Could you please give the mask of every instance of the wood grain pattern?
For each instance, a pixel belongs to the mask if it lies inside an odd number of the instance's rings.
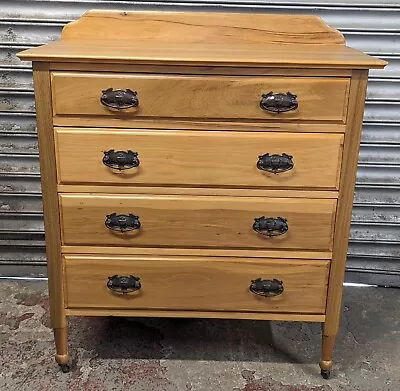
[[[250,133],[203,132],[136,130],[128,129],[124,130],[76,129],[56,129],[56,141],[58,180],[61,184],[77,183],[119,185],[170,185],[203,186],[253,187],[262,188],[320,188],[336,190],[338,186],[343,135],[310,134]],[[102,162],[104,151],[110,150],[134,150],[139,154],[140,166],[122,171],[105,166]],[[294,168],[289,171],[277,174],[259,170],[257,166],[258,157],[266,153],[273,154],[285,153],[293,156]]]
[[[368,71],[354,71],[352,79],[349,106],[349,122],[346,130],[343,158],[343,169],[340,181],[340,187],[338,205],[336,216],[336,229],[334,235],[334,241],[333,258],[329,281],[329,291],[327,303],[326,322],[324,326],[324,336],[333,336],[337,334],[340,319],[342,296],[342,285],[343,285],[347,255],[348,242],[352,212],[352,208],[358,159],[358,154],[361,134],[368,75]]]
[[[284,45],[263,43],[258,45],[236,44],[234,48],[226,44],[205,43],[194,45],[190,43],[171,43],[167,45],[155,42],[151,44],[139,42],[118,40],[101,41],[93,40],[64,40],[51,42],[46,45],[26,50],[18,53],[18,57],[25,61],[70,62],[113,64],[192,66],[257,67],[288,68],[298,68],[303,67],[321,69],[321,68],[338,69],[384,68],[388,62],[367,55],[348,47],[339,45],[308,45],[304,44],[292,45]]]
[[[188,258],[173,260],[150,258],[103,257],[77,256],[65,256],[67,308],[156,309],[215,311],[239,311],[308,313],[323,314],[325,310],[326,295],[329,261],[315,261],[299,260],[295,262],[276,260],[258,260],[238,259],[226,260],[205,258],[201,260]],[[140,277],[142,288],[136,293],[123,295],[114,293],[107,288],[108,277],[114,275],[132,275]],[[258,296],[248,290],[251,281],[259,277],[266,279],[277,279],[283,281],[284,291],[281,295],[267,298]]]
[[[322,120],[345,124],[346,118],[349,79],[341,78],[297,78],[218,76],[184,76],[133,74],[52,72],[53,110],[54,115],[95,115],[129,119],[152,117],[157,118],[249,119],[254,119],[266,121]],[[114,110],[102,105],[100,99],[103,90],[108,88],[119,89],[130,89],[138,92],[139,104],[137,108],[122,110]],[[297,96],[299,106],[297,110],[277,114],[262,110],[259,105],[262,95],[271,91],[280,93],[289,91]]]
[[[187,256],[210,257],[226,257],[259,258],[300,259],[317,259],[332,260],[332,252],[326,251],[301,251],[297,250],[293,251],[280,250],[256,249],[247,250],[237,249],[232,250],[228,249],[218,249],[208,248],[204,249],[176,248],[157,248],[151,247],[147,248],[143,247],[139,248],[131,247],[116,247],[94,246],[74,246],[68,245],[62,247],[62,254],[92,254],[100,255],[102,254],[131,256],[156,255],[159,257],[166,256]]]
[[[350,69],[306,68],[277,68],[253,67],[193,66],[143,65],[115,64],[87,63],[50,63],[50,70],[74,71],[90,71],[140,73],[171,74],[186,74],[191,75],[198,74],[254,76],[290,76],[303,77],[307,76],[312,77],[351,77],[352,73]]]
[[[198,65],[239,66],[299,67],[332,68],[353,68],[384,67],[387,63],[346,47],[341,33],[329,27],[319,17],[303,15],[283,15],[223,13],[158,12],[140,11],[131,12],[109,11],[91,11],[77,21],[71,23],[64,28],[61,40],[36,48],[29,49],[18,54],[24,60],[31,60],[66,62],[114,63],[172,65],[183,64]],[[134,39],[132,39],[131,22],[135,25]]]
[[[180,195],[212,195],[216,196],[221,195],[243,197],[251,197],[255,196],[262,197],[283,198],[288,196],[288,189],[251,189],[221,188],[178,187],[156,186],[119,186],[113,185],[112,190],[117,194],[141,194]],[[57,186],[58,192],[63,193],[110,193],[110,187],[98,185],[80,185],[76,184],[70,185],[61,185]],[[338,191],[310,190],[297,190],[290,192],[290,198],[310,198],[337,199],[338,195]]]
[[[255,44],[269,42],[273,43],[332,44],[344,45],[343,35],[338,31],[325,24],[321,18],[307,15],[286,15],[250,14],[230,13],[151,11],[124,11],[90,10],[79,19],[64,27],[61,38],[67,40],[83,40],[87,39],[108,40],[110,36],[110,31],[121,40],[132,40],[131,26],[135,25],[135,33],[134,38],[136,42],[184,42],[196,44],[206,42],[211,42],[232,45],[239,43],[248,44]],[[287,22],[290,17],[290,23]]]
[[[253,197],[204,196],[140,195],[103,195],[61,194],[60,199],[62,222],[62,239],[64,245],[105,245],[128,246],[236,248],[330,250],[333,232],[333,219],[335,211],[336,201],[327,199],[273,199]],[[270,238],[256,233],[252,230],[254,219],[261,216],[276,217],[280,216],[288,219],[289,231],[283,235]],[[142,226],[138,231],[133,232],[117,233],[106,228],[104,222],[107,215],[112,213],[123,214],[132,213],[139,216]]]
[[[65,309],[67,316],[111,316],[134,317],[157,317],[180,318],[203,318],[226,319],[268,320],[275,321],[293,321],[316,322],[324,322],[326,316],[322,314],[305,314],[283,313],[268,313],[246,312],[242,312],[226,311],[222,312],[218,311],[191,311],[187,310],[181,311],[159,310],[129,310],[107,309],[73,308],[75,309]]]
[[[39,149],[39,156],[41,177],[44,218],[44,224],[46,247],[47,268],[51,315],[51,324],[54,329],[66,329],[66,319],[64,311],[63,271],[61,265],[60,232],[59,209],[58,203],[56,167],[52,118],[52,107],[50,83],[50,76],[48,64],[33,62],[33,77],[35,92],[35,101],[37,113],[36,117]]]
[[[33,62],[48,264],[51,322],[54,329],[58,364],[68,363],[66,315],[193,317],[313,321],[324,322],[320,368],[330,371],[335,337],[338,329],[355,178],[367,80],[368,68],[382,68],[388,63],[346,47],[341,33],[329,27],[316,16],[218,13],[89,11],[79,20],[66,26],[59,41],[18,53],[19,58]],[[142,163],[135,175],[113,174],[101,164],[104,149],[129,149],[138,151]],[[113,112],[99,104],[101,91],[109,87],[138,90],[140,108],[125,112]],[[298,94],[299,110],[278,115],[266,113],[259,108],[261,94],[272,91]],[[282,175],[268,176],[255,170],[257,156],[266,152],[293,154],[295,169]],[[139,214],[142,225],[138,232],[121,234],[109,231],[104,224],[106,215],[114,212]],[[282,236],[269,238],[252,231],[254,217],[287,217],[290,230]],[[115,274],[141,276],[142,290],[132,295],[114,295],[106,286],[108,277]],[[248,290],[251,280],[259,277],[283,279],[285,290],[281,295],[271,298],[258,297]],[[58,177],[62,184],[57,184],[55,137],[58,154]]]
[[[243,121],[236,120],[227,121],[195,119],[152,119],[134,118],[134,125],[131,118],[124,118],[120,117],[116,118],[108,116],[56,116],[53,117],[53,125],[63,127],[95,127],[128,128],[133,127],[136,129],[179,129],[188,131],[195,130],[216,130],[233,132],[237,131],[256,132],[264,132],[268,131],[290,133],[344,133],[346,128],[345,124],[340,124],[325,122],[310,122],[306,123],[302,122],[261,122],[257,120]]]

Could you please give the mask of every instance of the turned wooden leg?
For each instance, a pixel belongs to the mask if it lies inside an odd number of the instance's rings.
[[[62,328],[54,328],[54,334],[56,349],[56,353],[55,357],[56,361],[59,365],[63,373],[67,373],[70,369],[68,363],[69,359],[67,338],[68,336],[66,327]]]
[[[334,347],[335,339],[336,336],[331,336],[323,335],[322,338],[322,351],[320,365],[321,370],[321,374],[324,379],[328,379],[330,376],[330,374],[332,366],[332,356]]]

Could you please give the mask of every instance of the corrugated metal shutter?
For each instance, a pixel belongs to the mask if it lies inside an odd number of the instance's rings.
[[[45,262],[39,172],[35,126],[35,113],[30,64],[20,62],[15,55],[19,50],[57,39],[64,24],[79,17],[85,10],[94,8],[113,9],[172,9],[282,13],[315,14],[322,16],[327,23],[341,30],[345,35],[349,45],[389,61],[389,66],[385,70],[371,71],[355,198],[349,255],[347,280],[400,286],[400,72],[400,0],[319,0],[311,3],[305,0],[275,1],[224,0],[184,1],[112,1],[20,0],[10,1],[0,0],[0,67],[1,72],[0,89],[0,273],[8,275],[45,275]]]

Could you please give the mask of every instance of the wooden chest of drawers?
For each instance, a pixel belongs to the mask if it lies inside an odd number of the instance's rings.
[[[61,40],[19,54],[22,59],[33,61],[45,221],[52,326],[55,332],[56,358],[63,371],[68,371],[67,316],[79,315],[202,317],[323,322],[321,374],[329,378],[334,340],[338,330],[345,262],[368,70],[385,66],[385,62],[346,47],[342,35],[314,16],[295,16],[247,14],[90,11],[64,28]]]

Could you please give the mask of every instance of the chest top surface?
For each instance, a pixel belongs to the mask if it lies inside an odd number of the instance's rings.
[[[351,69],[383,68],[387,63],[346,46],[343,35],[338,31],[326,25],[318,16],[189,12],[139,11],[127,12],[103,10],[93,10],[85,13],[80,19],[65,26],[62,33],[61,39],[40,47],[26,50],[18,54],[21,59],[29,61],[62,62],[77,62],[131,64],[235,66],[276,67],[340,68]]]

